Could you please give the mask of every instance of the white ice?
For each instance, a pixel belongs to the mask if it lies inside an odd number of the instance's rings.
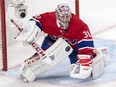
[[[67,58],[51,70],[44,73],[37,78],[35,82],[29,83],[24,83],[19,77],[19,73],[18,69],[20,65],[21,62],[26,58],[33,54],[34,50],[30,47],[24,47],[23,53],[20,47],[17,47],[17,43],[15,48],[16,49],[12,49],[10,48],[7,50],[15,52],[14,53],[14,55],[10,57],[14,57],[13,61],[11,61],[10,60],[9,65],[11,68],[6,72],[0,71],[0,87],[107,87],[116,87],[116,57],[116,36],[115,38],[116,30],[116,9],[115,11],[116,5],[116,0],[80,0],[80,17],[83,21],[87,23],[92,33],[94,40],[95,46],[98,47],[107,47],[108,51],[108,55],[109,63],[105,68],[104,74],[98,78],[96,79],[89,78],[84,80],[70,78],[68,74],[69,73],[69,69],[70,63],[68,59],[69,58]],[[24,55],[30,48],[32,51],[26,55]],[[22,45],[23,44],[19,43],[18,44]],[[18,66],[13,66],[13,65],[17,65]],[[9,54],[8,54],[9,56],[11,55]],[[16,50],[17,48],[17,52]]]

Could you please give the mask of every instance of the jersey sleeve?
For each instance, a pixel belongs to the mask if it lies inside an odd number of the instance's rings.
[[[35,21],[36,22],[36,26],[40,27],[38,28],[41,29],[42,32],[43,30],[42,26],[40,22],[41,18],[41,15],[35,15],[37,16],[33,16],[30,20],[31,21]]]
[[[91,55],[93,51],[94,47],[94,44],[92,36],[88,27],[85,23],[83,23],[79,32],[77,36],[77,42],[76,46],[78,50],[78,54],[80,54]]]

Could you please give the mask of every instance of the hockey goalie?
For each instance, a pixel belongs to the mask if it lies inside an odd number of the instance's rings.
[[[21,39],[24,45],[31,45],[35,50],[35,54],[31,57],[25,60],[21,67],[21,78],[26,82],[31,82],[35,80],[37,76],[38,76],[47,70],[51,69],[51,68],[55,67],[55,65],[62,61],[64,60],[62,59],[69,57],[71,65],[70,64],[70,69],[69,76],[74,78],[81,79],[85,79],[91,76],[94,78],[96,78],[103,74],[104,71],[105,61],[107,53],[107,49],[105,48],[97,48],[95,49],[92,37],[89,29],[87,25],[82,20],[72,13],[71,14],[71,10],[68,4],[66,4],[62,3],[64,4],[59,4],[55,10],[56,11],[44,13],[37,16],[33,16],[30,20],[25,23],[24,24],[23,29],[21,32],[21,33],[17,39]],[[47,34],[42,43],[42,44],[41,48],[39,45],[40,41],[39,40],[41,33],[42,32],[43,32]]]

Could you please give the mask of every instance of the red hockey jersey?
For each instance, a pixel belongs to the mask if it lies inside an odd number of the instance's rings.
[[[40,14],[39,16],[35,16],[31,19],[35,21],[36,21],[37,26],[41,28],[41,30],[51,36],[54,40],[60,37],[64,38],[73,48],[78,50],[78,52],[77,50],[78,54],[86,54],[91,55],[92,52],[94,47],[93,40],[89,29],[87,25],[80,19],[75,15],[72,12],[72,18],[67,29],[66,30],[60,29],[62,28],[57,25],[57,24],[55,12],[46,12],[48,13]]]

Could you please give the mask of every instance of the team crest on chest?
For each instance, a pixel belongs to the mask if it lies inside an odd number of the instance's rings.
[[[67,42],[71,45],[76,45],[77,41],[77,39],[69,40],[71,39],[65,38],[61,35],[57,36],[54,36],[50,35],[50,37],[54,40],[56,40],[61,37]]]

